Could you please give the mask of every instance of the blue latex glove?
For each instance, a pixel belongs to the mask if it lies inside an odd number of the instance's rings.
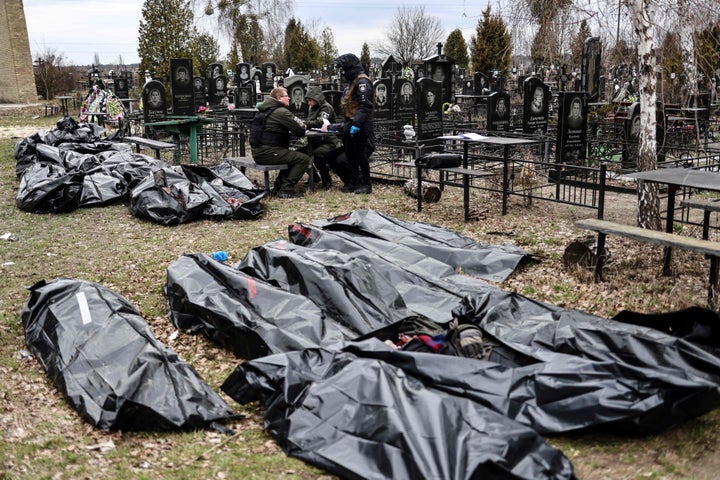
[[[224,251],[215,251],[217,252],[212,252],[212,257],[216,260],[222,262],[226,261],[228,257],[227,253]]]
[[[358,127],[353,125],[350,129],[350,133],[351,137],[353,137],[361,130]]]

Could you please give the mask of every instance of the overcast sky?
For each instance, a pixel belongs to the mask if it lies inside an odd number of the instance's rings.
[[[66,64],[85,65],[93,64],[96,52],[103,64],[116,63],[121,55],[125,64],[138,63],[137,44],[138,29],[144,0],[24,0],[24,7],[32,55],[35,59],[39,53],[52,49],[58,54],[65,54]],[[436,0],[432,2],[422,3],[386,0],[363,0],[359,2],[349,2],[341,0],[295,0],[294,16],[304,24],[309,24],[314,18],[321,27],[326,25],[332,28],[339,53],[354,53],[359,56],[363,43],[367,42],[373,55],[372,44],[384,39],[383,31],[388,27],[400,6],[424,5],[426,15],[439,18],[447,36],[453,29],[460,28],[467,43],[474,32],[481,14],[487,3],[476,0]],[[219,38],[222,56],[227,55],[226,41]]]

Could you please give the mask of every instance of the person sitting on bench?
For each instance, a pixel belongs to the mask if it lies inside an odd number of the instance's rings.
[[[258,106],[258,112],[253,120],[250,131],[250,142],[253,159],[259,165],[269,165],[288,164],[288,169],[279,175],[277,181],[277,195],[281,198],[297,198],[303,196],[295,190],[297,183],[307,171],[310,163],[310,158],[307,154],[289,149],[291,134],[300,137],[305,136],[307,127],[303,120],[293,115],[288,108],[289,98],[286,88],[276,87],[270,92],[270,96]]]

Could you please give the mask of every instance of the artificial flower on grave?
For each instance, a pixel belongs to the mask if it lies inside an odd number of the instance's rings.
[[[461,113],[461,109],[460,105],[456,104],[452,104],[448,102],[444,102],[442,106],[442,110],[445,115],[457,114]]]

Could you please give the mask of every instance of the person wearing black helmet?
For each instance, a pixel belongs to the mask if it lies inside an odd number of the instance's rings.
[[[343,93],[341,102],[344,119],[343,132],[343,142],[349,163],[354,173],[350,184],[344,186],[341,190],[345,192],[353,191],[357,194],[368,194],[372,192],[370,177],[369,153],[366,147],[368,138],[373,136],[374,93],[372,83],[366,74],[358,57],[349,53],[340,56],[334,60],[335,67],[342,69],[344,78],[350,83]]]

